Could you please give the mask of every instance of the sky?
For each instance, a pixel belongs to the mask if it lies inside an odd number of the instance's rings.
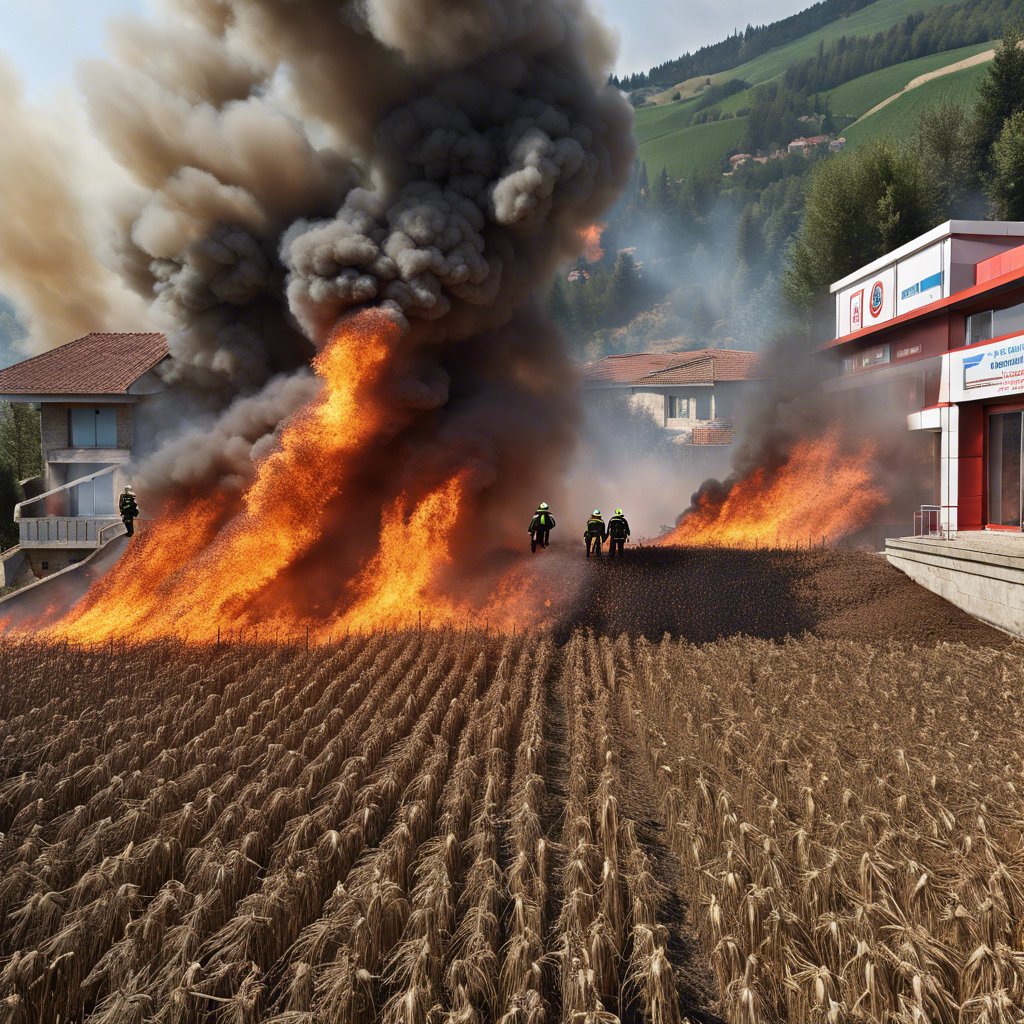
[[[111,16],[148,9],[148,0],[0,0],[0,55],[15,66],[31,98],[43,99],[73,84],[75,63],[81,59],[103,55],[105,21]],[[721,39],[737,28],[774,21],[809,6],[814,0],[637,0],[592,0],[620,37],[620,54],[615,71],[620,74],[649,70],[653,66]]]

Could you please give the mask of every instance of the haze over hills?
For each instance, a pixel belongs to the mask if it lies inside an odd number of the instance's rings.
[[[844,276],[847,259],[868,260],[949,216],[996,216],[996,205],[990,194],[989,151],[1006,118],[1024,106],[1024,79],[999,86],[1005,97],[979,138],[973,127],[980,84],[989,77],[1001,39],[1015,24],[1024,24],[1024,0],[825,0],[776,23],[752,28],[652,69],[612,81],[631,96],[639,154],[633,179],[605,229],[603,259],[573,267],[552,289],[552,310],[573,339],[579,358],[650,349],[679,350],[709,346],[763,349],[779,331],[801,331],[812,344],[823,326],[808,319],[827,293],[827,281],[800,279],[793,269],[794,246],[820,242],[807,234],[805,215],[818,168],[835,161],[832,203],[852,209],[862,202],[864,222],[850,225],[866,242],[847,251],[816,255],[818,273]],[[886,225],[875,208],[888,192],[895,219]],[[860,171],[843,171],[859,153],[865,157]]]

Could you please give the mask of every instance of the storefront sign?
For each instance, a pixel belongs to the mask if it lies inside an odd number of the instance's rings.
[[[922,352],[922,344],[907,345],[896,348],[895,359],[909,358]]]
[[[850,295],[850,333],[860,330],[863,326],[863,290],[859,290]]]
[[[896,314],[900,315],[921,307],[943,297],[943,252],[941,244],[936,244],[901,261],[897,269],[897,289]]]
[[[950,393],[953,402],[990,398],[1002,395],[1024,393],[1024,335],[979,349],[951,354]]]
[[[838,318],[837,329],[840,338],[870,326],[890,320],[895,314],[896,266],[888,266],[870,277],[864,278],[839,293],[837,310]]]

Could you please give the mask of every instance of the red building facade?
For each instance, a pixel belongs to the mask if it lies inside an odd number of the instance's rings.
[[[933,526],[945,533],[985,529],[1021,531],[1024,509],[1024,223],[951,221],[834,284],[836,327],[834,339],[822,347],[835,356],[836,374],[826,386],[851,402],[878,403],[905,416],[908,429],[917,435],[917,448],[931,463],[930,481],[914,483],[918,505],[938,507]]]

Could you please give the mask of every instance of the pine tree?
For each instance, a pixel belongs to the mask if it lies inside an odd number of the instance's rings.
[[[882,140],[861,150],[819,163],[813,171],[807,193],[805,211],[784,278],[784,291],[789,300],[806,311],[822,310],[828,296],[827,285],[863,265],[923,233],[937,221],[934,187],[924,170],[918,151]]]
[[[17,480],[24,480],[39,474],[42,468],[40,438],[40,415],[30,404],[2,402],[0,406],[0,461],[10,467]]]
[[[984,78],[978,86],[978,99],[974,109],[972,146],[975,164],[984,178],[991,172],[992,149],[1008,118],[1024,107],[1024,52],[1021,48],[1022,32],[1018,27],[1007,29]]]
[[[1006,121],[1000,134],[992,148],[989,179],[987,192],[992,206],[992,213],[999,220],[1024,220],[1024,111],[1018,111]]]

